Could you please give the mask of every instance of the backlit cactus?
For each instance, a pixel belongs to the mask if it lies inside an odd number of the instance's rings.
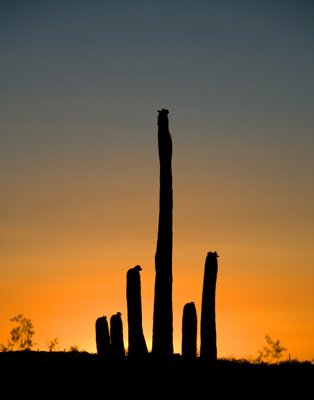
[[[185,303],[183,310],[182,327],[182,357],[186,360],[192,360],[196,359],[197,353],[197,315],[195,306],[195,302]]]
[[[119,311],[118,313],[111,316],[110,321],[110,331],[111,349],[111,353],[113,358],[117,360],[117,359],[121,359],[126,356],[125,355],[125,351],[123,335],[123,326],[122,321],[121,314]]]
[[[127,300],[128,334],[128,357],[135,358],[141,358],[147,355],[148,351],[143,332],[142,323],[142,314],[141,293],[141,289],[140,272],[142,269],[138,264],[134,267],[129,269],[127,273],[127,287],[126,294]]]
[[[172,245],[173,237],[172,226],[173,214],[172,169],[171,165],[172,155],[172,141],[168,126],[168,110],[163,109],[159,111],[158,120],[158,144],[160,167],[159,213],[158,236],[155,257],[155,282],[153,322],[153,327],[152,350],[153,355],[159,358],[168,358],[173,355],[173,321],[172,298]]]
[[[208,252],[205,263],[203,286],[202,299],[201,322],[200,354],[200,357],[203,361],[211,363],[217,361],[216,323],[215,308],[216,285],[218,268],[218,264],[217,260],[218,256],[216,252]]]
[[[101,317],[97,318],[95,326],[96,334],[96,345],[97,355],[102,358],[110,358],[110,357],[111,350],[110,341],[109,329],[107,319],[106,315]]]

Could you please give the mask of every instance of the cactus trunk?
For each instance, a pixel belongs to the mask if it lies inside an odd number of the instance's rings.
[[[190,361],[196,359],[197,353],[197,315],[195,306],[194,302],[190,302],[185,304],[183,309],[182,328],[182,358]]]
[[[143,332],[142,323],[142,313],[141,294],[141,290],[140,271],[143,269],[138,265],[134,267],[129,269],[127,273],[127,300],[128,334],[128,357],[133,358],[141,358],[147,355],[148,351]]]
[[[102,317],[97,318],[95,326],[96,334],[96,345],[97,355],[102,358],[110,358],[110,353],[111,353],[109,329],[107,320],[106,316],[102,316]]]
[[[125,357],[125,351],[123,335],[123,326],[122,321],[121,314],[119,311],[118,313],[111,316],[110,321],[110,332],[111,346],[112,356],[115,360],[119,360]]]
[[[158,236],[155,257],[155,279],[154,302],[153,325],[152,354],[160,358],[167,358],[173,355],[173,322],[172,299],[172,245],[173,239],[172,224],[173,214],[172,167],[171,168],[172,152],[172,142],[168,126],[168,110],[163,109],[159,111],[158,120],[158,144],[160,167],[159,213]]]
[[[208,252],[205,263],[203,286],[202,299],[201,322],[201,334],[200,353],[200,357],[203,361],[211,363],[215,362],[217,359],[216,325],[215,308],[216,285],[218,268],[217,256],[218,258],[217,252]]]

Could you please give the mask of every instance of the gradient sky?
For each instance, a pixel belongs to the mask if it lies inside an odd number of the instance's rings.
[[[4,1],[0,5],[0,185],[0,342],[5,344],[12,326],[10,317],[22,313],[34,323],[36,348],[47,350],[47,342],[58,337],[61,350],[76,344],[81,350],[96,352],[95,321],[100,316],[122,312],[125,345],[127,343],[126,272],[137,264],[142,266],[141,278],[144,335],[151,350],[155,267],[154,262],[158,224],[159,166],[157,143],[157,109],[167,108],[173,145],[173,181],[174,203],[173,239],[173,283],[174,349],[180,353],[182,312],[185,303],[195,301],[199,323],[205,257],[209,250],[219,253],[216,301],[216,313],[218,357],[255,358],[266,343],[265,335],[279,340],[293,359],[314,360],[314,55],[314,5],[312,1],[243,0],[207,1],[99,1],[38,1]]]

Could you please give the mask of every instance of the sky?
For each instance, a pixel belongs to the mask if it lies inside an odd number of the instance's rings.
[[[314,3],[306,0],[143,1],[71,0],[38,1],[2,0],[0,6],[0,313],[0,343],[6,343],[13,325],[9,318],[21,313],[33,322],[35,349],[46,350],[51,339],[58,338],[60,351],[76,345],[80,350],[96,353],[95,322],[98,317],[122,313],[124,341],[127,348],[126,274],[129,268],[140,265],[144,339],[151,351],[155,269],[154,263],[159,213],[159,165],[157,141],[157,115],[160,108],[169,109],[169,127],[173,143],[173,320],[174,352],[181,353],[182,312],[185,303],[193,301],[197,309],[199,350],[201,303],[205,258],[210,250],[219,254],[216,293],[217,356],[254,359],[266,343],[266,334],[286,348],[284,356],[304,360],[314,360],[314,47]]]

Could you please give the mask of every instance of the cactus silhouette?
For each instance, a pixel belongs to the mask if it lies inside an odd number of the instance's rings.
[[[153,325],[152,353],[159,358],[169,358],[173,353],[173,321],[172,298],[172,248],[173,234],[172,230],[173,208],[172,175],[172,169],[171,165],[172,155],[172,141],[169,130],[168,115],[168,110],[164,109],[158,111],[158,144],[160,167],[159,211],[159,219],[157,243],[155,257],[155,277],[154,300]]]
[[[147,355],[148,351],[143,332],[142,323],[142,313],[141,294],[141,290],[140,271],[143,269],[138,265],[134,266],[136,267],[130,268],[127,272],[127,288],[126,292],[127,302],[128,331],[128,357],[133,358],[140,358]]]
[[[110,329],[111,349],[111,353],[113,358],[117,360],[121,359],[125,357],[125,351],[123,335],[123,327],[121,314],[119,311],[118,313],[111,316],[110,321]]]
[[[110,358],[111,351],[110,340],[109,329],[106,315],[101,317],[97,318],[95,325],[96,335],[96,343],[97,355],[102,358]]]
[[[217,256],[218,258],[217,252],[208,252],[205,263],[203,285],[202,298],[201,321],[200,355],[201,360],[210,363],[214,363],[217,359],[216,325],[215,306],[216,286],[218,267]]]
[[[182,358],[190,361],[196,359],[197,351],[197,315],[195,306],[195,302],[185,303],[183,310],[182,327]]]

